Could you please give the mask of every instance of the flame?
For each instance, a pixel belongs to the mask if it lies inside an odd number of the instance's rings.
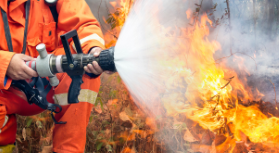
[[[116,12],[118,13],[111,13],[111,14],[118,23],[118,28],[122,29],[122,28],[129,13],[132,5],[134,1],[135,0],[120,0],[119,3],[120,7],[118,8]],[[111,6],[112,5],[115,9],[117,5],[117,2],[110,2]]]
[[[242,132],[247,136],[248,136],[251,141],[257,143],[265,143],[269,142],[278,143],[279,141],[279,129],[278,131],[279,125],[279,118],[274,117],[268,118],[255,106],[246,107],[239,105],[235,110],[235,117],[232,121],[234,126],[234,130],[236,134],[236,136],[238,136],[237,130]],[[239,137],[236,137],[236,139],[239,139]]]
[[[247,84],[247,78],[242,77],[250,75],[249,71],[243,68],[243,59],[237,56],[234,56],[237,61],[239,67],[242,67],[241,78],[238,76],[240,75],[233,70],[228,68],[222,63],[217,64],[214,59],[213,56],[216,51],[221,50],[221,45],[216,40],[209,40],[209,27],[213,24],[208,18],[206,14],[201,17],[200,22],[190,23],[191,27],[185,29],[184,35],[189,38],[185,44],[184,48],[189,51],[187,54],[188,59],[187,64],[177,71],[178,75],[171,78],[167,81],[166,86],[169,90],[181,76],[187,84],[187,90],[184,96],[187,100],[183,102],[183,94],[182,96],[176,93],[169,94],[169,97],[163,97],[163,102],[168,114],[172,116],[176,116],[179,114],[184,114],[190,119],[196,122],[205,129],[208,129],[216,133],[221,129],[228,129],[223,133],[229,138],[218,148],[222,147],[235,146],[235,142],[243,140],[242,134],[248,137],[251,142],[258,143],[279,143],[279,118],[273,117],[269,118],[259,110],[258,106],[254,105],[247,107],[243,106],[253,101],[259,101],[264,95],[257,89],[251,89]],[[190,10],[186,12],[189,19]],[[185,53],[181,53],[181,57],[185,57]],[[177,101],[169,102],[174,99]],[[171,61],[167,64],[174,62],[175,61]]]
[[[251,89],[247,84],[247,78],[241,76],[251,75],[249,71],[243,68],[244,59],[234,55],[234,59],[241,71],[240,75],[222,63],[217,64],[213,56],[216,52],[222,50],[220,43],[215,40],[210,40],[208,37],[210,33],[209,27],[213,24],[206,14],[202,15],[200,21],[194,19],[192,10],[187,10],[186,14],[191,26],[181,30],[182,36],[187,39],[177,39],[173,37],[165,38],[169,41],[177,42],[177,46],[173,46],[173,50],[182,50],[188,52],[179,52],[180,56],[162,62],[162,67],[166,67],[171,71],[175,70],[175,75],[166,81],[166,89],[187,88],[185,93],[170,92],[168,95],[163,97],[162,101],[168,115],[176,117],[179,114],[184,114],[190,119],[196,122],[202,127],[216,133],[221,129],[227,129],[223,134],[227,136],[227,140],[215,148],[222,153],[228,148],[234,148],[237,141],[243,141],[243,134],[248,137],[251,142],[258,143],[279,143],[279,119],[275,117],[267,118],[256,105],[246,107],[242,104],[248,104],[253,101],[259,101],[264,95],[257,89]],[[146,118],[146,124],[150,126],[152,130],[133,130],[129,132],[125,131],[119,135],[127,141],[134,140],[137,134],[142,138],[159,131],[154,123],[154,118]],[[118,24],[115,30],[119,33],[129,13],[131,6],[131,1],[121,0],[119,4],[121,13],[118,15],[112,13],[112,17],[116,20]],[[106,40],[112,40],[108,43],[107,47],[113,46],[117,41],[112,39],[112,34],[108,32],[105,35]],[[162,27],[157,29],[166,33],[170,32],[171,28]],[[125,148],[123,152],[130,152],[129,148]],[[117,3],[110,3],[115,7],[117,7]],[[180,82],[186,82],[186,86]],[[153,22],[158,22],[156,18]]]
[[[104,22],[110,25],[110,29],[108,29],[104,35],[104,37],[106,41],[106,46],[104,47],[108,48],[112,46],[115,46],[116,43],[121,30],[124,24],[132,6],[134,2],[134,0],[118,0],[120,1],[115,1],[109,2],[113,8],[113,10],[110,10],[110,13],[108,19],[107,19],[103,17]]]

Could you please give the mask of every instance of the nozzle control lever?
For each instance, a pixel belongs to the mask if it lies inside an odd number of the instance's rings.
[[[116,69],[114,61],[114,47],[104,50],[100,53],[99,57],[95,57],[94,55],[90,54],[83,54],[82,50],[76,30],[74,30],[60,36],[66,55],[59,55],[47,54],[46,48],[45,44],[41,44],[37,45],[36,49],[37,49],[40,55],[37,57],[36,61],[30,61],[25,63],[38,73],[40,77],[49,77],[50,84],[55,87],[59,82],[55,75],[57,73],[61,73],[65,72],[71,77],[72,81],[69,91],[68,96],[68,103],[78,103],[78,97],[80,90],[80,86],[83,82],[82,81],[82,77],[85,73],[84,66],[86,66],[94,61],[97,61],[101,68],[105,70],[116,72]],[[75,49],[76,47],[77,54],[71,54],[69,43],[71,39],[74,41]]]

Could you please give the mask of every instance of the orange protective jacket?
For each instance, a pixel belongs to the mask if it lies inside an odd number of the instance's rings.
[[[60,55],[65,53],[60,38],[61,35],[71,30],[76,29],[78,33],[83,51],[86,54],[91,48],[97,46],[104,49],[104,42],[102,32],[98,22],[91,12],[87,4],[84,0],[58,0],[56,8],[59,15],[57,24],[54,20],[50,10],[43,0],[31,0],[28,31],[27,36],[26,54],[36,58],[39,55],[36,49],[36,45],[40,43],[46,44],[47,50],[50,54]],[[33,115],[44,111],[34,105],[30,106],[22,97],[21,92],[16,91],[10,86],[12,81],[10,78],[4,83],[7,71],[10,61],[15,53],[22,52],[25,23],[25,2],[28,0],[16,0],[11,2],[8,7],[7,0],[0,0],[0,7],[7,13],[12,40],[14,52],[9,52],[5,37],[4,26],[2,15],[0,17],[0,59],[1,63],[0,70],[0,89],[2,89],[0,93],[0,145],[6,145],[14,142],[16,133],[16,120],[13,114],[26,115]],[[61,83],[52,91],[48,95],[48,101],[57,103],[63,106],[63,111],[55,116],[56,120],[67,121],[67,124],[61,125],[56,125],[54,129],[53,140],[54,152],[68,152],[83,153],[86,140],[86,129],[93,104],[96,99],[100,84],[100,78],[93,79],[84,74],[81,93],[79,97],[80,104],[67,105],[67,94],[71,80],[67,74],[63,73],[57,76]],[[76,53],[72,41],[70,44],[72,53]]]

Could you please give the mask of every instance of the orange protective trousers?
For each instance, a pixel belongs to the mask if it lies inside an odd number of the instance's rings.
[[[104,49],[104,42],[102,32],[98,22],[91,12],[87,4],[84,0],[58,0],[56,8],[59,15],[57,24],[54,20],[50,10],[43,0],[31,0],[28,31],[27,36],[26,54],[35,58],[39,55],[36,50],[36,46],[41,43],[45,43],[48,53],[58,55],[65,54],[60,38],[61,35],[71,30],[76,29],[80,39],[82,49],[84,53],[88,53],[91,48],[96,47],[100,47]],[[29,105],[25,98],[24,94],[11,86],[11,81],[10,77],[5,83],[6,72],[13,55],[22,51],[25,23],[25,2],[28,0],[19,0],[11,1],[9,7],[6,0],[0,0],[0,7],[7,13],[12,40],[14,52],[9,52],[5,36],[4,26],[2,15],[0,17],[0,35],[2,39],[0,39],[0,62],[1,60],[0,72],[0,146],[14,143],[16,136],[16,119],[15,114],[26,116],[42,113],[42,109],[35,105]],[[49,92],[47,96],[47,101],[62,105],[62,112],[55,115],[56,120],[61,121],[66,121],[66,124],[56,125],[53,132],[53,151],[60,153],[83,153],[86,141],[86,129],[93,104],[95,102],[100,85],[100,78],[91,78],[85,74],[83,77],[84,82],[81,86],[81,91],[79,97],[80,103],[67,105],[67,95],[71,80],[67,74],[62,73],[57,75],[60,83],[57,87]],[[70,41],[71,52],[75,54],[75,49]]]

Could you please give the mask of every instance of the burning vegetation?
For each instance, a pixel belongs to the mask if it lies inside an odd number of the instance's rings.
[[[211,31],[230,15],[228,0],[225,14],[217,20],[211,16],[216,10],[217,4],[212,6],[209,11],[203,12],[203,0],[199,4],[195,4],[195,12],[190,9],[184,11],[189,25],[183,27],[169,27],[161,26],[159,19],[154,19],[153,24],[158,26],[157,32],[165,36],[161,41],[162,47],[168,48],[177,56],[169,58],[169,54],[162,53],[160,64],[170,76],[164,80],[164,89],[160,90],[156,104],[156,110],[152,110],[154,114],[150,115],[147,110],[151,110],[145,104],[135,101],[129,93],[118,74],[101,76],[102,85],[87,129],[87,139],[86,152],[115,152],[128,153],[139,152],[143,153],[148,152],[199,152],[204,153],[229,152],[233,153],[248,152],[278,152],[279,134],[279,114],[276,104],[276,94],[275,103],[265,102],[261,99],[266,96],[256,88],[249,86],[247,80],[249,75],[246,71],[242,72],[237,71],[227,66],[226,57],[219,59],[214,58],[214,54],[223,50],[222,45],[216,40],[210,37]],[[31,117],[19,117],[19,125],[17,139],[19,152],[50,152],[51,146],[51,132],[53,124],[47,113]],[[105,33],[107,47],[115,46],[119,34],[132,7],[133,1],[121,0],[117,3],[112,1],[111,5],[115,8],[104,21],[112,28]],[[232,51],[229,56],[233,56],[241,66],[242,57],[234,55]],[[173,47],[163,46],[164,42],[173,42]]]
[[[245,78],[240,80],[236,72],[221,64],[216,64],[213,55],[217,50],[221,50],[220,45],[217,41],[209,41],[207,37],[209,34],[209,26],[212,26],[212,22],[204,13],[199,21],[192,20],[191,27],[185,29],[185,34],[187,41],[184,48],[189,52],[182,52],[181,57],[185,54],[191,61],[184,66],[188,68],[178,70],[174,78],[169,80],[169,86],[182,86],[175,80],[182,79],[186,86],[179,88],[185,88],[187,92],[179,94],[176,92],[170,93],[170,95],[162,99],[168,114],[176,118],[185,115],[185,120],[181,122],[186,122],[184,140],[193,143],[194,148],[194,152],[204,152],[208,149],[214,152],[246,152],[253,149],[259,149],[257,145],[271,149],[278,150],[276,146],[279,136],[278,124],[279,119],[270,114],[268,116],[262,112],[261,107],[265,103],[260,100],[263,96],[256,88],[254,91],[248,86]],[[168,102],[172,99],[179,100],[172,103]],[[275,109],[273,113],[277,112],[277,108],[274,104]],[[187,124],[188,119],[191,123]],[[189,129],[193,130],[191,133]],[[210,146],[205,147],[206,144]]]

